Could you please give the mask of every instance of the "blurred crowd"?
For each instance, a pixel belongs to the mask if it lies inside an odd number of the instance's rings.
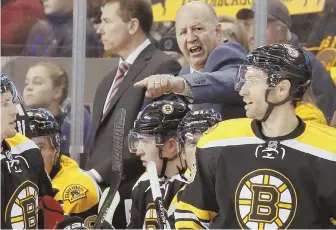
[[[172,196],[164,196],[169,228],[180,227],[207,228],[216,214],[205,200],[199,200],[203,210],[192,211],[193,205],[186,196],[177,196],[191,180],[203,180],[194,170],[196,146],[203,132],[219,122],[233,119],[250,118],[266,123],[279,107],[292,103],[294,121],[297,115],[300,124],[306,123],[312,126],[308,140],[313,142],[315,126],[327,131],[321,144],[314,142],[313,146],[326,155],[333,152],[336,143],[326,143],[335,140],[336,118],[336,0],[326,0],[323,12],[297,15],[291,15],[285,4],[279,0],[267,0],[267,13],[266,50],[276,49],[285,52],[282,56],[276,51],[268,56],[259,50],[255,51],[255,4],[249,9],[240,9],[235,16],[217,15],[211,4],[190,2],[177,11],[175,21],[163,22],[153,22],[152,6],[148,0],[87,0],[86,37],[86,58],[107,59],[117,58],[118,62],[103,78],[96,89],[92,107],[84,106],[83,150],[80,163],[71,159],[70,132],[71,128],[70,73],[51,59],[39,61],[30,66],[24,77],[24,87],[20,90],[9,74],[1,73],[1,97],[2,115],[1,122],[14,123],[20,137],[6,130],[1,132],[2,144],[1,159],[3,167],[13,170],[13,157],[9,156],[11,149],[26,154],[38,154],[32,146],[38,146],[42,154],[41,162],[35,161],[25,155],[28,168],[25,173],[30,175],[33,168],[46,168],[47,177],[40,170],[36,179],[28,189],[37,188],[61,203],[61,213],[82,218],[69,223],[82,223],[85,228],[147,228],[160,223],[160,218],[149,210],[158,210],[153,207],[141,210],[147,204],[149,179],[144,172],[149,161],[155,161],[162,191]],[[1,56],[72,58],[73,40],[73,12],[74,2],[70,0],[1,0]],[[248,62],[255,63],[264,62],[262,66],[268,74],[266,94],[259,95],[243,91],[236,81],[240,76],[247,85]],[[289,87],[282,83],[280,91],[289,89],[290,95],[279,102],[271,102],[274,96],[271,90],[288,78],[271,73],[279,71],[299,78]],[[28,228],[24,220],[9,215],[6,207],[2,210],[2,225],[8,228]],[[104,202],[108,191],[104,189],[118,190],[105,211]],[[15,206],[11,198],[16,191],[14,186],[2,201]],[[308,67],[309,80],[302,71],[293,72],[292,66],[299,68]],[[189,198],[199,188],[193,182],[192,189],[186,189]],[[289,109],[288,122],[278,119],[279,125],[290,126],[291,114]],[[51,178],[50,185],[39,185],[42,178]],[[11,111],[6,102],[12,102],[16,108],[15,112]],[[51,209],[38,203],[38,208],[47,212]],[[331,218],[336,218],[335,206],[329,213]],[[2,190],[9,182],[2,178]],[[200,126],[188,131],[195,122]],[[198,146],[208,145],[205,138]],[[111,208],[115,199],[119,199],[115,207]],[[30,195],[42,196],[39,192],[34,192]],[[284,228],[290,224],[286,223],[277,227]],[[173,214],[177,206],[180,213]],[[232,228],[240,226],[225,224]],[[336,162],[335,157],[330,157],[331,161]],[[312,227],[328,226],[316,224]],[[264,100],[259,105],[256,100]],[[264,140],[265,136],[255,136]],[[330,194],[336,195],[334,188]],[[112,214],[106,211],[113,208]],[[49,221],[44,214],[45,223]],[[243,122],[236,127],[243,127]],[[301,226],[294,222],[295,227]],[[183,202],[177,202],[182,197]]]

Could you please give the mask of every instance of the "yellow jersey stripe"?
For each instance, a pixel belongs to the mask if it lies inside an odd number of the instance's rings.
[[[194,206],[181,201],[178,204],[178,209],[183,210],[187,210],[185,211],[191,212],[196,215],[197,218],[201,220],[209,220],[209,221],[217,215],[217,213],[212,211],[207,211],[199,209],[198,208]]]

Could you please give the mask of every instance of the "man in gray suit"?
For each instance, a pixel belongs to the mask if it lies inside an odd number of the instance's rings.
[[[222,110],[221,112],[223,119],[227,119],[241,117],[245,116],[244,106],[242,100],[236,91],[234,90],[233,83],[239,65],[243,63],[247,53],[241,45],[235,42],[221,42],[222,38],[222,30],[213,7],[207,3],[194,1],[186,4],[179,9],[176,16],[176,35],[179,46],[189,65],[183,68],[179,75],[180,77],[174,78],[168,75],[159,75],[151,76],[136,84],[135,87],[147,87],[146,97],[155,97],[160,96],[164,93],[174,92],[187,96],[192,103],[196,105],[196,109],[209,107],[209,104],[205,105],[201,103],[221,103]],[[212,97],[216,93],[222,97]]]
[[[131,129],[138,113],[145,104],[145,90],[132,87],[135,82],[140,81],[146,77],[155,74],[177,74],[180,69],[178,62],[172,59],[161,51],[157,50],[150,42],[148,38],[149,33],[153,20],[153,16],[151,6],[147,0],[106,0],[107,3],[102,7],[102,22],[97,31],[100,36],[104,45],[104,49],[120,56],[119,67],[114,69],[102,80],[97,89],[93,106],[92,131],[91,135],[92,143],[89,159],[87,166],[87,173],[92,177],[103,187],[110,186],[110,189],[114,190],[117,183],[121,178],[121,184],[118,190],[121,197],[121,200],[114,214],[113,222],[113,226],[118,229],[122,229],[126,228],[125,207],[124,201],[130,198],[132,187],[136,181],[144,171],[141,161],[136,155],[129,152],[126,139],[130,129]]]

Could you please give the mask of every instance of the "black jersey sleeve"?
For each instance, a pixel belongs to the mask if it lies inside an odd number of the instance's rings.
[[[196,173],[192,182],[186,186],[185,190],[182,191],[181,199],[178,203],[177,208],[174,214],[175,216],[175,229],[203,229],[208,228],[211,220],[217,215],[218,209],[215,190],[216,172],[216,162],[218,161],[220,150],[213,148],[201,149],[203,148],[197,148],[196,155]]]
[[[325,228],[335,227],[336,229],[336,187],[334,175],[336,175],[336,162],[319,159],[319,169],[320,171],[319,176],[319,193],[320,201],[322,205],[321,212],[320,211],[321,215],[324,211],[324,217],[329,218],[329,220],[326,220],[326,224]]]
[[[139,184],[132,190],[131,199],[132,199],[131,214],[130,220],[127,226],[127,229],[142,229],[144,221],[144,213],[142,209],[144,209],[145,208],[140,209],[141,202],[140,201],[141,197],[140,196],[144,193],[140,192],[140,188]]]

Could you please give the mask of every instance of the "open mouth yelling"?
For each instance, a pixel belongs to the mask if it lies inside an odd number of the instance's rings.
[[[199,46],[194,46],[190,48],[189,51],[193,57],[194,56],[201,54],[203,50],[203,48]]]

